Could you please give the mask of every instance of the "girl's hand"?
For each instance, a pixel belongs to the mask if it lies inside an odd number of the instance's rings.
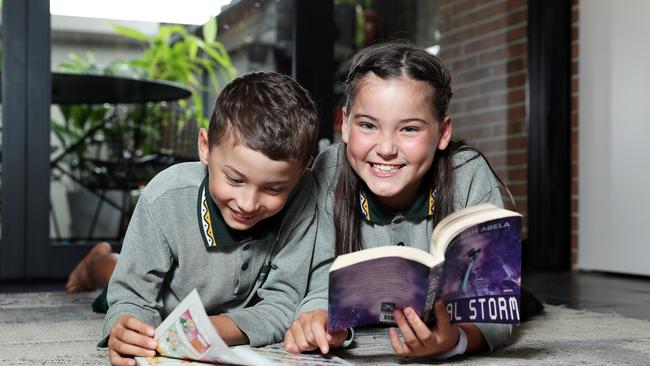
[[[285,348],[288,352],[295,353],[299,353],[319,349],[324,354],[329,352],[330,346],[335,347],[340,347],[347,337],[347,330],[340,330],[330,334],[327,331],[327,311],[319,309],[301,314],[298,320],[294,321],[285,335],[284,342]]]
[[[156,343],[154,339],[155,330],[152,326],[132,316],[125,315],[120,317],[110,330],[108,344],[109,350],[108,355],[112,365],[122,365],[135,366],[136,362],[133,358],[135,356],[142,356],[144,357],[156,355]]]
[[[395,310],[393,314],[398,325],[405,342],[401,342],[398,337],[398,333],[396,328],[389,329],[390,341],[395,353],[402,356],[421,356],[436,355],[444,353],[455,347],[459,339],[459,332],[458,325],[451,324],[449,316],[445,309],[443,301],[439,300],[435,304],[436,325],[430,329],[425,324],[417,315],[412,308],[405,308],[404,311],[400,310]]]

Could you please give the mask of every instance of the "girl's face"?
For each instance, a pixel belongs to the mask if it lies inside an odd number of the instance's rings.
[[[426,83],[403,77],[396,79],[384,80],[369,72],[359,83],[351,110],[343,109],[342,141],[347,144],[347,158],[352,168],[384,206],[394,211],[406,210],[414,201],[424,176],[432,164],[436,149],[446,149],[451,136],[451,119],[447,115],[442,122],[436,119],[429,102],[429,90]]]

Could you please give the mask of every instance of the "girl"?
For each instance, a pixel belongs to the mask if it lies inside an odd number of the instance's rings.
[[[346,338],[351,339],[351,332],[345,330],[327,334],[327,292],[328,270],[334,256],[380,245],[407,245],[429,251],[433,227],[444,217],[456,210],[483,202],[503,206],[498,181],[479,152],[451,140],[452,122],[447,110],[452,95],[449,73],[439,59],[423,50],[408,44],[388,43],[373,46],[360,51],[353,59],[346,83],[347,100],[343,110],[342,143],[323,152],[316,161],[313,169],[318,183],[318,222],[316,251],[313,258],[308,293],[298,309],[298,318],[284,336],[287,351],[298,352],[319,349],[326,354],[331,346],[341,346]],[[452,324],[442,302],[435,305],[437,323],[429,329],[410,308],[395,311],[394,316],[404,341],[399,341],[397,328],[389,331],[391,345],[398,355],[431,356],[441,359],[464,353],[494,348],[504,343],[511,331],[510,325],[492,324]]]

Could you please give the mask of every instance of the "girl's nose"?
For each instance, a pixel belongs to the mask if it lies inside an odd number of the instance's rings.
[[[397,144],[394,139],[392,135],[388,134],[384,134],[378,144],[377,154],[383,159],[388,160],[396,157],[397,153]]]

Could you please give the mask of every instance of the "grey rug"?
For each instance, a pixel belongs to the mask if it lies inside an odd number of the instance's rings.
[[[479,354],[453,359],[453,365],[479,364],[490,365],[520,365],[525,363],[535,365],[650,365],[650,322],[636,319],[624,318],[614,314],[603,314],[547,305],[545,313],[518,327],[511,345],[492,354]],[[0,365],[108,365],[105,352],[96,350],[95,344],[99,340],[103,316],[92,312],[90,305],[96,293],[90,293],[71,295],[60,292],[0,295]],[[356,364],[437,364],[426,360],[398,358],[392,354],[385,330],[363,331],[356,339],[356,347],[345,351],[339,351],[338,354]]]

